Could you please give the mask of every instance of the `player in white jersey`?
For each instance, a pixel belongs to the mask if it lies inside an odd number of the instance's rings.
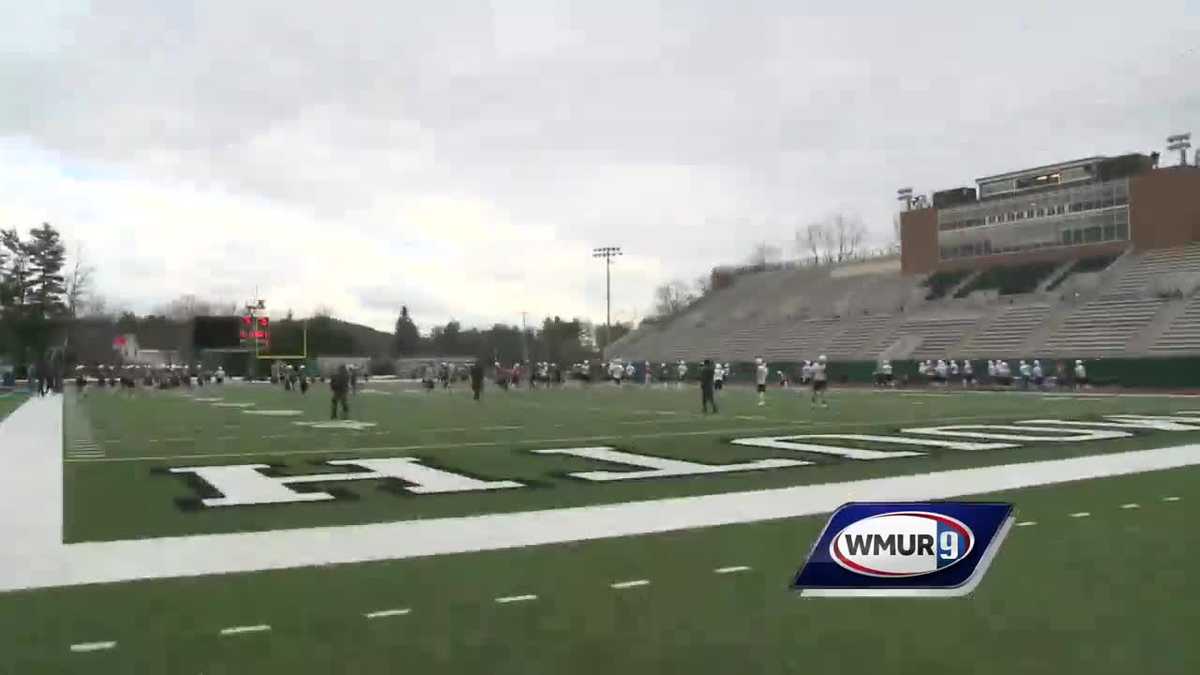
[[[688,370],[686,362],[684,360],[680,360],[677,365],[677,376],[678,374],[677,388],[682,388],[686,379]]]
[[[1003,386],[1010,386],[1012,383],[1012,372],[1010,364],[1004,360],[999,360],[996,364],[996,379],[999,384]]]
[[[758,406],[765,406],[765,394],[767,386],[767,382],[769,375],[769,369],[760,356],[755,359],[755,380],[758,397]]]
[[[815,406],[819,398],[821,407],[828,407],[826,396],[827,384],[826,359],[825,355],[820,355],[816,362],[812,364],[812,393],[811,404]]]
[[[644,385],[649,386],[652,380],[652,369],[650,361],[645,361],[644,364],[643,376],[644,380]]]
[[[959,366],[957,362],[953,359],[949,361],[949,372],[951,380],[957,380],[960,374]]]
[[[633,363],[631,362],[625,367],[625,377],[631,382],[633,382],[636,373],[636,369]]]
[[[1021,381],[1021,386],[1024,390],[1028,388],[1032,374],[1032,370],[1029,364],[1022,360],[1019,363],[1018,373]]]
[[[718,361],[714,366],[714,390],[721,390],[723,387],[723,382],[725,375],[725,371],[724,367]]]
[[[885,385],[891,387],[895,387],[893,367],[889,360],[884,360],[881,368]]]
[[[612,362],[609,367],[609,373],[611,378],[615,384],[620,385],[622,381],[625,371],[621,364],[616,362]]]
[[[1088,376],[1087,371],[1082,360],[1075,360],[1073,384],[1075,389],[1079,389],[1088,385]]]
[[[801,384],[805,385],[812,381],[813,371],[813,366],[812,362],[805,360],[801,369]]]
[[[973,386],[975,383],[975,377],[972,362],[965,358],[962,365],[963,385],[964,387]]]
[[[934,369],[934,380],[936,384],[943,385],[946,383],[948,371],[946,362],[939,359]]]
[[[1031,369],[1032,378],[1034,383],[1039,389],[1043,387],[1045,381],[1043,368],[1039,360],[1035,360]]]

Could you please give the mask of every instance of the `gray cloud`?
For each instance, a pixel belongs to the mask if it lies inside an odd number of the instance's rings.
[[[1119,12],[1083,2],[1006,4],[1007,14],[981,15],[949,1],[912,7],[877,2],[846,10],[788,2],[710,3],[370,3],[351,6],[311,2],[191,3],[148,1],[25,7],[21,36],[0,35],[0,137],[22,139],[48,164],[88,165],[95,179],[138,182],[140,198],[102,210],[73,193],[39,202],[27,192],[4,215],[74,218],[77,231],[119,262],[136,253],[104,241],[122,208],[137,210],[152,191],[185,189],[223,205],[220,217],[269,219],[273,234],[253,237],[265,271],[229,270],[226,283],[301,296],[322,290],[314,272],[301,290],[291,263],[301,250],[360,290],[312,301],[370,315],[386,325],[388,274],[358,281],[354,259],[327,261],[330,242],[343,234],[351,246],[369,248],[375,266],[425,270],[429,314],[509,318],[516,307],[565,303],[560,314],[599,312],[589,246],[619,243],[642,259],[622,269],[622,300],[631,315],[648,303],[652,286],[670,276],[694,277],[713,265],[742,259],[756,241],[788,242],[796,225],[834,209],[859,213],[879,239],[890,232],[895,187],[933,189],[966,183],[977,175],[1094,153],[1153,149],[1167,132],[1190,128],[1200,113],[1200,93],[1189,84],[1200,54],[1185,50],[1200,21],[1183,1],[1145,3]],[[506,306],[479,301],[450,271],[466,269],[490,280]],[[155,292],[177,294],[196,279],[158,275]],[[295,240],[274,253],[260,244],[285,235]],[[213,245],[211,266],[231,256]],[[239,228],[218,231],[239,242]]]

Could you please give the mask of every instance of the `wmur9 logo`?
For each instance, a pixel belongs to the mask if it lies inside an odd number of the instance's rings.
[[[906,503],[849,503],[838,509],[831,517],[804,566],[797,575],[794,584],[805,596],[912,597],[953,597],[970,593],[980,582],[1013,521],[1012,504],[1000,503],[945,502]]]

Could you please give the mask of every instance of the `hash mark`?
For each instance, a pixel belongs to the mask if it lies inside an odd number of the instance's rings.
[[[1136,503],[1128,503],[1121,505],[1121,509],[1136,509],[1140,508],[1140,505]]]
[[[536,600],[538,596],[531,594],[527,594],[525,595],[509,596],[499,597],[495,598],[495,602],[501,604]]]
[[[1036,525],[1038,521],[1022,521],[1015,524],[1016,527],[1023,527]]]
[[[369,612],[363,615],[368,619],[380,618],[404,615],[411,613],[409,608],[403,608],[401,609],[392,609]]]
[[[99,642],[78,643],[70,645],[70,651],[78,653],[113,649],[118,643],[114,641],[103,641]]]
[[[1091,516],[1090,512],[1082,511],[1084,512],[1077,512],[1069,514],[1071,518],[1082,518]]]
[[[228,627],[220,630],[220,635],[225,636],[247,633],[269,631],[271,627],[265,624],[261,624],[257,625],[252,625]]]
[[[1163,501],[1166,502],[1172,502],[1179,501],[1181,497],[1173,496],[1166,496],[1168,497],[1163,497]]]
[[[640,579],[636,580],[632,580],[612,583],[610,587],[614,589],[624,589],[629,588],[649,585],[650,581],[646,579]]]
[[[752,570],[750,566],[730,566],[728,567],[722,567],[714,569],[715,574],[723,574],[740,572]]]

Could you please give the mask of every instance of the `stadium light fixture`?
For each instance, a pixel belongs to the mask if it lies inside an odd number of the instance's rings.
[[[903,202],[905,205],[905,210],[911,210],[913,202],[913,189],[910,187],[905,187],[897,190],[897,200]]]
[[[1170,151],[1178,151],[1180,154],[1180,166],[1187,166],[1187,151],[1191,146],[1190,141],[1191,133],[1185,133],[1172,135],[1167,137],[1167,149]]]
[[[612,259],[623,254],[620,247],[612,246],[607,247],[598,247],[593,249],[593,258],[601,258],[605,260],[606,277],[606,326],[604,346],[601,350],[601,359],[603,360],[610,340],[611,332],[611,269]]]

